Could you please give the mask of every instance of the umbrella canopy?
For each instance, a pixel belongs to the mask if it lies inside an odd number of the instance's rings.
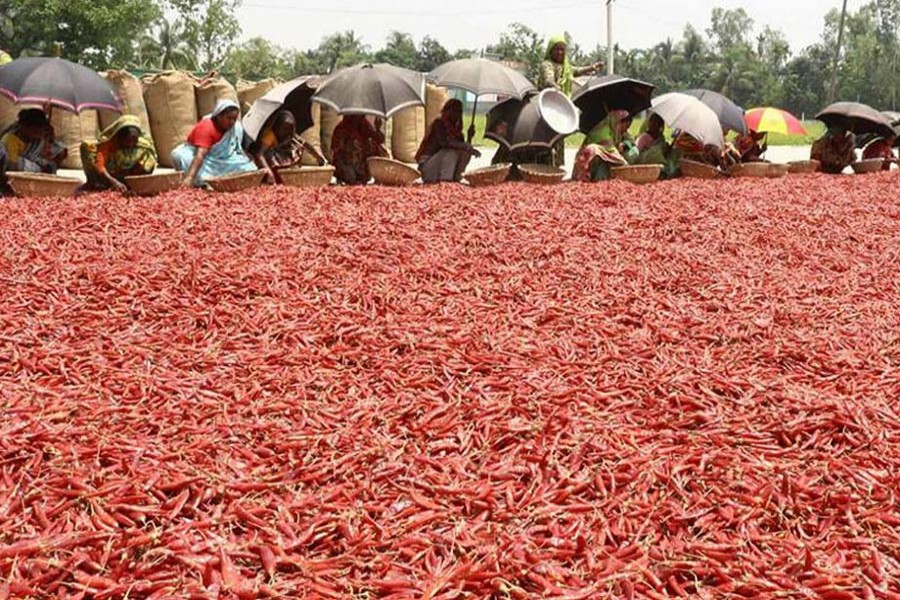
[[[425,104],[425,78],[423,74],[385,64],[362,64],[340,70],[323,81],[313,96],[312,100],[329,106],[342,115],[351,114],[370,115],[387,119],[402,109]]]
[[[113,87],[108,81],[89,68],[58,58],[27,57],[15,60],[0,68],[0,92],[17,104],[50,105],[75,113],[90,109],[103,109],[121,113],[121,105]]]
[[[562,133],[553,129],[549,123],[542,117],[541,100],[548,92],[559,93],[554,90],[546,90],[539,94],[530,94],[524,100],[510,99],[497,105],[488,112],[485,138],[491,139],[512,150],[531,147],[552,148],[557,142],[573,132]]]
[[[535,86],[522,74],[497,62],[479,58],[455,60],[445,63],[432,70],[428,75],[428,79],[437,85],[465,90],[476,95],[493,94],[521,99],[528,93],[536,90]]]
[[[721,125],[715,112],[695,97],[680,93],[669,93],[656,98],[652,102],[651,112],[659,115],[671,128],[680,130],[690,135],[703,144],[724,148],[725,143]]]
[[[682,92],[698,99],[705,104],[715,112],[723,129],[733,131],[741,135],[746,135],[748,131],[744,117],[745,111],[730,99],[719,93],[704,89],[693,89]]]
[[[259,135],[272,116],[281,109],[289,110],[294,116],[297,124],[297,133],[301,133],[314,125],[311,109],[311,100],[321,79],[316,76],[303,76],[284,83],[274,88],[255,102],[248,113],[242,120],[245,131],[251,139],[256,140]]]
[[[745,118],[747,125],[751,130],[762,133],[777,133],[787,135],[808,135],[801,122],[792,114],[784,110],[772,107],[759,107],[747,111]]]
[[[590,78],[576,93],[573,98],[574,103],[582,112],[579,125],[581,131],[588,133],[601,121],[605,118],[610,110],[626,110],[633,114],[650,108],[651,104],[650,98],[654,89],[653,85],[640,81],[616,75],[608,75]]]
[[[894,132],[891,120],[886,115],[867,105],[854,102],[839,102],[826,107],[815,117],[830,127],[844,123],[854,134],[863,134],[870,133],[893,136]]]

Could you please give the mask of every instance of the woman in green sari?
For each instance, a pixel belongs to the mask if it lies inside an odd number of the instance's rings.
[[[132,115],[123,115],[102,132],[97,142],[86,141],[81,144],[80,150],[87,183],[82,187],[82,191],[95,190],[113,190],[123,193],[128,191],[125,181],[125,177],[152,174],[157,165],[157,154],[152,139],[141,130],[141,124],[138,118]]]
[[[565,36],[555,36],[550,38],[545,55],[540,67],[538,86],[541,90],[551,88],[559,90],[567,96],[571,97],[574,87],[575,78],[583,75],[594,74],[603,68],[604,63],[598,62],[586,67],[573,67],[567,56],[567,42]],[[552,166],[562,166],[565,161],[565,140],[560,140],[553,148],[552,153],[548,155]]]
[[[593,128],[586,137],[576,158],[573,173],[573,180],[583,182],[609,180],[612,167],[628,165],[638,159],[639,152],[628,131],[632,121],[630,114],[623,110],[614,110],[609,113],[606,118]]]

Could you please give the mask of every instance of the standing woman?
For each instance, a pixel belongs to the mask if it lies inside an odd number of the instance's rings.
[[[567,44],[565,36],[555,36],[550,38],[544,59],[540,67],[538,86],[541,90],[551,88],[559,90],[568,97],[572,95],[575,77],[595,73],[604,67],[604,62],[598,62],[586,67],[573,67],[567,56]],[[562,166],[565,161],[565,140],[560,140],[553,148],[550,161],[553,166]]]
[[[266,171],[268,180],[273,183],[282,183],[279,170],[295,167],[301,163],[304,152],[309,151],[316,159],[319,165],[324,165],[327,161],[318,150],[299,136],[296,130],[296,120],[293,114],[287,110],[280,110],[272,117],[271,124],[264,128],[257,142],[251,145],[250,150],[258,167]]]
[[[80,149],[83,166],[87,181],[81,190],[106,190],[111,189],[124,193],[128,191],[124,181],[127,176],[147,175],[153,173],[157,165],[157,154],[152,140],[142,131],[138,117],[131,115],[124,115],[102,132],[97,142],[83,142]]]
[[[431,124],[415,156],[424,183],[459,181],[472,156],[480,157],[480,152],[464,140],[462,123],[463,107],[462,102],[456,98],[446,102],[442,109],[440,117]]]
[[[244,131],[239,121],[240,110],[236,102],[229,100],[224,100],[219,102],[213,112],[204,118],[193,128],[186,141],[172,151],[172,158],[176,169],[186,173],[182,185],[189,186],[203,187],[209,179],[228,175],[257,170],[256,166],[244,152],[242,146]]]

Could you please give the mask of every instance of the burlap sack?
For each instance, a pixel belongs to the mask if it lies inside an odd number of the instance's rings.
[[[113,85],[122,104],[122,114],[138,116],[142,129],[147,135],[151,135],[150,121],[143,95],[142,85],[138,78],[124,70],[111,70],[100,74]],[[100,127],[101,131],[113,124],[121,115],[112,111],[100,110],[99,115]]]
[[[311,103],[311,111],[313,119],[313,126],[301,133],[301,138],[315,148],[321,152],[321,105],[318,103]],[[318,160],[309,152],[305,152],[302,161],[302,165],[307,166],[314,166],[318,165]]]
[[[160,166],[172,168],[171,151],[184,141],[198,121],[197,108],[195,98],[195,82],[186,72],[168,71],[144,79],[144,97],[149,116],[151,131],[157,151]]]
[[[196,95],[197,113],[200,118],[212,112],[220,100],[231,100],[239,103],[238,95],[236,89],[226,80],[219,76],[217,72],[213,72],[199,81],[196,88]]]
[[[58,108],[53,108],[51,116],[51,123],[53,127],[56,139],[67,147],[68,155],[61,166],[66,169],[82,169],[80,148],[82,141],[97,141],[100,129],[98,114],[96,110],[86,110],[79,114],[75,114]]]
[[[426,91],[426,105],[425,109],[426,113],[425,119],[426,127],[439,117],[444,104],[449,100],[449,94],[446,88],[436,86],[432,84],[427,84]]]
[[[16,121],[21,107],[14,105],[11,100],[0,93],[0,134],[1,134]]]
[[[411,107],[394,114],[391,142],[393,157],[397,160],[408,163],[413,163],[420,144],[425,134],[425,107]]]
[[[277,85],[276,81],[270,78],[255,82],[240,80],[237,83],[237,88],[236,92],[243,114],[246,114],[252,106],[254,102],[260,98]]]
[[[325,157],[330,161],[332,160],[331,147],[331,141],[334,130],[342,117],[333,109],[322,104],[320,107],[321,116],[320,129],[320,137],[321,149]]]

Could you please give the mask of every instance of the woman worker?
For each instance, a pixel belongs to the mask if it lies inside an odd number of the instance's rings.
[[[573,180],[583,182],[608,180],[611,175],[610,168],[618,166],[624,166],[638,159],[639,151],[627,133],[633,120],[627,110],[614,110],[609,112],[606,118],[593,128],[586,137],[576,158],[572,176]]]
[[[472,156],[480,157],[480,152],[464,140],[462,122],[463,105],[459,99],[451,99],[446,102],[442,109],[440,117],[431,124],[415,156],[424,183],[459,181]]]
[[[846,122],[837,122],[832,125],[821,138],[814,143],[811,149],[811,158],[820,162],[822,171],[831,174],[839,174],[855,160],[855,148],[856,144],[854,134],[850,131]]]
[[[287,110],[280,110],[273,116],[269,125],[264,128],[257,141],[250,146],[251,153],[258,167],[266,171],[268,180],[273,183],[282,183],[279,170],[295,167],[301,163],[304,152],[309,151],[316,159],[319,165],[323,165],[327,162],[324,156],[313,146],[301,138],[296,131],[296,120],[293,114]]]
[[[83,142],[80,149],[83,166],[87,181],[81,190],[107,190],[112,189],[125,194],[128,190],[124,180],[128,176],[147,175],[153,173],[157,165],[157,155],[153,141],[142,131],[138,117],[130,115],[123,115],[102,132],[97,142]]]
[[[586,67],[573,67],[567,56],[567,42],[565,36],[555,36],[550,38],[545,55],[545,59],[541,62],[538,83],[539,89],[555,88],[571,98],[573,90],[575,77],[595,73],[603,68],[604,63],[598,62]],[[565,141],[561,140],[555,145],[549,162],[554,166],[562,166],[565,161]]]
[[[25,109],[19,112],[17,121],[0,139],[6,151],[9,171],[55,174],[61,164],[69,154],[66,147],[55,140],[54,132],[45,113],[40,109]]]
[[[240,110],[236,102],[229,100],[224,100],[219,102],[213,112],[202,119],[191,131],[186,142],[172,150],[172,158],[176,169],[185,173],[183,185],[201,187],[210,179],[227,175],[255,171],[257,167],[244,152],[242,146],[244,131],[239,121]]]
[[[367,159],[371,157],[387,157],[388,153],[384,146],[385,136],[380,130],[381,120],[377,120],[378,127],[369,122],[365,115],[350,115],[344,116],[333,132],[332,141],[332,163],[335,168],[335,176],[339,182],[350,185],[364,185],[371,179]]]

